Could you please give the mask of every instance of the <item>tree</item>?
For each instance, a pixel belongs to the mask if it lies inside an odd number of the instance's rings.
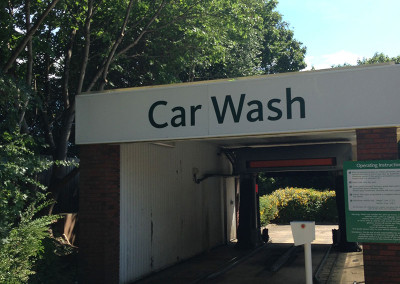
[[[110,1],[90,0],[79,2],[68,0],[18,0],[20,1],[1,1],[0,14],[2,18],[0,36],[0,50],[2,54],[0,61],[0,99],[2,103],[0,113],[2,131],[13,131],[16,127],[26,133],[31,133],[35,138],[43,137],[49,146],[45,152],[57,160],[65,160],[67,156],[78,156],[74,141],[75,97],[86,92],[108,89],[242,76],[298,70],[305,67],[304,61],[305,49],[302,44],[294,39],[293,33],[275,10],[278,1],[244,0],[147,0],[143,1],[123,0]],[[56,199],[60,182],[65,174],[63,167],[56,167],[53,172],[52,182],[49,189]]]
[[[365,57],[361,60],[357,60],[357,65],[373,64],[391,62],[395,62],[396,64],[400,64],[400,55],[396,57],[390,57],[384,54],[385,53],[380,53],[376,52],[371,58],[365,58]]]
[[[306,67],[305,59],[306,49],[301,43],[295,39],[293,31],[289,29],[288,23],[284,22],[279,12],[275,11],[278,1],[274,0],[268,1],[256,1],[251,11],[246,14],[237,7],[236,8],[230,7],[226,10],[220,9],[220,15],[231,15],[226,22],[223,22],[223,26],[230,26],[235,27],[233,30],[223,35],[224,41],[224,54],[219,54],[214,61],[201,60],[193,67],[197,72],[197,80],[203,80],[221,78],[228,78],[246,76],[261,74],[269,74],[298,71]],[[233,15],[244,15],[240,18]],[[219,22],[221,17],[217,18]]]
[[[294,38],[294,32],[289,29],[288,23],[284,22],[281,15],[276,11],[274,11],[279,1],[273,0],[266,2],[262,15],[264,20],[263,23],[263,30],[264,36],[261,66],[264,74],[270,74],[288,72],[298,71],[303,69],[307,66],[305,62],[306,47],[302,46],[302,43],[298,41]]]
[[[384,54],[385,53],[380,53],[376,52],[371,58],[368,58],[364,57],[363,59],[359,60],[357,60],[357,65],[376,64],[383,63],[394,62],[395,64],[399,64],[400,62],[400,55],[396,57],[390,57]],[[348,63],[343,63],[345,64],[333,65],[332,68],[336,68],[352,66],[352,65]]]
[[[210,1],[166,1],[124,1],[102,2],[90,0],[83,4],[68,0],[62,1],[56,6],[58,0],[53,1],[47,4],[40,1],[32,3],[27,0],[1,6],[3,14],[7,16],[5,37],[10,40],[2,40],[2,49],[7,57],[2,58],[3,81],[8,84],[3,84],[1,92],[6,100],[14,104],[3,109],[1,117],[37,137],[44,136],[49,146],[48,152],[56,160],[63,160],[67,158],[75,112],[74,98],[84,91],[101,90],[107,87],[120,87],[107,80],[110,70],[120,74],[129,68],[117,72],[119,60],[135,65],[135,58],[142,55],[147,48],[150,36],[168,30],[169,26],[180,24],[181,26],[190,19],[200,18]],[[64,174],[61,166],[54,170],[51,189],[56,196],[58,182]],[[17,93],[9,93],[7,85],[17,86]],[[23,53],[24,48],[31,40],[33,44],[33,50],[29,48]],[[35,111],[26,113],[28,101]],[[34,23],[29,29],[31,17]],[[28,98],[31,93],[34,99]]]

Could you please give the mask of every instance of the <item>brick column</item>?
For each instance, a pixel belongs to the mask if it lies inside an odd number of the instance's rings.
[[[364,270],[365,280],[367,284],[380,283],[400,283],[400,244],[363,243]],[[397,134],[397,128],[379,128],[375,129],[367,129],[357,130],[357,160],[391,160],[398,159]]]
[[[119,245],[120,195],[120,149],[119,145],[84,145],[80,147],[80,176],[79,211],[79,232],[80,236],[79,255],[80,282],[85,283],[119,283]]]

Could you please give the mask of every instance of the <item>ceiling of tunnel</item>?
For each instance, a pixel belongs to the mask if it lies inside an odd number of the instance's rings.
[[[290,133],[267,135],[235,137],[227,137],[223,138],[207,139],[207,142],[217,145],[223,148],[233,149],[238,148],[244,148],[251,147],[249,148],[268,147],[302,145],[324,144],[337,143],[350,143],[355,146],[356,142],[356,134],[355,130],[345,130],[341,131],[325,131]]]

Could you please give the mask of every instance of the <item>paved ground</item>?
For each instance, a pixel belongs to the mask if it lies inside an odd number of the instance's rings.
[[[290,226],[274,225],[268,225],[270,239],[269,243],[254,250],[239,250],[235,248],[234,243],[220,247],[171,267],[137,282],[141,284],[156,283],[238,283],[298,284],[305,283],[304,260],[303,246],[294,247],[292,235]],[[314,284],[334,284],[341,283],[345,284],[364,283],[362,253],[345,253],[337,252],[332,249],[332,229],[337,229],[337,226],[318,226],[316,228],[316,238],[312,245],[312,262],[315,279]]]
[[[339,283],[348,284],[352,284],[365,283],[364,277],[363,256],[363,252],[343,253],[332,250],[326,259],[324,264],[321,268],[318,278],[320,283],[333,284]]]

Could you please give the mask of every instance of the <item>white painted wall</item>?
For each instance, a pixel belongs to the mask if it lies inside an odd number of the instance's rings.
[[[223,189],[225,184],[229,198],[233,191],[231,178],[225,180],[219,177],[209,178],[199,184],[193,182],[193,167],[199,170],[198,178],[205,173],[230,173],[230,165],[224,155],[218,155],[218,148],[204,142],[177,142],[174,148],[170,148],[147,143],[127,144],[121,144],[120,247],[120,282],[125,283],[140,278],[147,274],[188,258],[208,249],[224,243],[224,226],[229,227],[228,232],[229,239],[236,233],[231,231],[234,221],[230,220],[233,209],[229,207],[229,225],[224,223],[224,204],[230,201],[224,199]]]

